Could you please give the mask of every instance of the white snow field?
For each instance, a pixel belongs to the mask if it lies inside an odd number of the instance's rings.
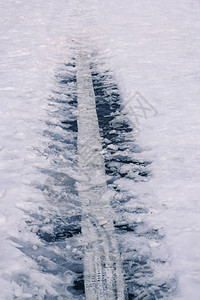
[[[0,93],[0,171],[0,300],[45,299],[49,300],[78,299],[94,300],[99,299],[141,299],[200,300],[200,171],[198,166],[200,161],[200,108],[199,104],[200,86],[200,2],[196,0],[134,0],[115,1],[85,0],[47,1],[1,0],[0,7],[1,68]],[[87,50],[88,55],[81,59],[77,50],[81,46]],[[125,132],[115,134],[120,122],[124,124]],[[126,110],[121,110],[117,100],[119,93]],[[95,167],[93,159],[85,161],[85,156],[94,156],[97,161]],[[110,117],[109,134],[105,129]],[[133,132],[126,128],[125,117]],[[95,111],[94,97],[96,97],[97,115]],[[86,139],[85,145],[81,140]]]

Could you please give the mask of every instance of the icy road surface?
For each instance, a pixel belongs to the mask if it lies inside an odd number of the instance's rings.
[[[1,171],[0,190],[0,299],[5,300],[45,299],[49,300],[74,299],[141,299],[200,300],[200,173],[199,168],[200,156],[199,123],[200,109],[199,103],[200,85],[200,2],[196,0],[159,1],[155,0],[93,1],[45,1],[2,0],[0,13],[1,51],[0,167]],[[81,55],[80,46],[88,54]]]

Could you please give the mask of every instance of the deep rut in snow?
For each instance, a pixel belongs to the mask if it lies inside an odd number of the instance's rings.
[[[39,149],[39,154],[46,157],[50,163],[44,168],[40,168],[40,172],[47,178],[44,184],[37,184],[36,187],[43,192],[45,200],[36,211],[27,212],[27,228],[39,239],[37,247],[33,250],[33,245],[31,241],[21,240],[15,240],[22,251],[36,263],[41,275],[49,281],[49,289],[45,290],[38,286],[25,274],[16,275],[15,280],[22,283],[24,291],[32,291],[33,299],[61,300],[66,299],[111,300],[133,299],[137,300],[142,299],[148,300],[167,299],[174,290],[175,282],[167,268],[167,261],[158,254],[152,255],[149,244],[153,242],[162,244],[164,236],[163,231],[148,224],[147,217],[150,213],[150,209],[143,199],[138,198],[127,186],[138,182],[145,183],[150,177],[148,167],[151,162],[136,159],[135,154],[143,151],[136,144],[134,140],[134,130],[123,110],[123,103],[117,86],[110,70],[100,70],[98,66],[100,59],[97,55],[88,56],[80,53],[78,57],[72,59],[60,68],[56,77],[57,87],[49,101],[49,118],[46,124],[46,129],[43,134],[48,143],[44,149]]]

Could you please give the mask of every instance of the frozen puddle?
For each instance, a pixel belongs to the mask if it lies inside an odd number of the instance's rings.
[[[151,178],[148,169],[149,162],[136,159],[136,154],[143,151],[134,143],[134,131],[123,111],[122,101],[116,84],[110,71],[105,68],[100,64],[101,58],[96,55],[89,55],[80,49],[73,58],[60,67],[56,76],[57,87],[49,99],[49,116],[43,136],[47,141],[43,149],[38,149],[40,155],[46,157],[47,161],[46,165],[38,170],[47,178],[44,184],[36,183],[36,188],[43,192],[45,201],[31,212],[25,212],[27,216],[27,227],[32,237],[31,242],[29,235],[22,240],[12,239],[23,253],[33,261],[34,276],[29,273],[15,274],[13,280],[21,286],[23,291],[20,296],[14,299],[61,300],[67,299],[106,300],[139,300],[143,299],[148,300],[165,299],[170,298],[175,289],[175,281],[168,265],[166,257],[160,249],[160,245],[164,247],[164,233],[162,229],[152,227],[147,217],[151,214],[150,206],[134,192],[134,183],[144,183]]]

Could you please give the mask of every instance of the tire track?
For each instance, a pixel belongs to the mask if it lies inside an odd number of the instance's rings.
[[[153,255],[148,244],[163,244],[164,234],[160,228],[152,228],[148,221],[148,217],[151,213],[150,205],[133,193],[129,187],[134,186],[138,183],[145,183],[151,176],[148,169],[150,162],[136,159],[138,153],[143,152],[136,144],[134,138],[134,129],[128,122],[127,117],[123,111],[123,102],[111,71],[106,69],[101,63],[107,60],[96,53],[89,56],[86,51],[77,48],[72,50],[76,57],[71,59],[58,70],[56,77],[56,88],[49,99],[49,115],[43,137],[48,141],[43,149],[37,149],[39,154],[48,160],[46,166],[39,168],[39,172],[47,178],[44,184],[35,183],[35,187],[42,191],[45,199],[44,203],[39,203],[30,211],[24,212],[27,216],[27,227],[31,234],[32,239],[13,239],[17,246],[25,255],[36,263],[41,284],[27,272],[13,275],[13,280],[23,288],[25,294],[32,293],[32,299],[62,300],[66,299],[89,300],[145,300],[168,299],[174,290],[174,279],[166,268],[167,259],[159,254]]]
[[[95,98],[90,67],[88,60],[87,54],[80,51],[76,58],[77,76],[78,108],[79,112],[78,117],[78,139],[79,167],[82,174],[85,179],[78,185],[79,194],[82,204],[82,232],[85,245],[84,258],[84,275],[86,299],[91,300],[125,300],[125,288],[119,252],[115,235],[112,216],[112,211],[110,205],[110,197],[106,194],[108,189],[106,183],[104,160],[102,152],[102,145],[99,131],[98,120],[96,110]]]

